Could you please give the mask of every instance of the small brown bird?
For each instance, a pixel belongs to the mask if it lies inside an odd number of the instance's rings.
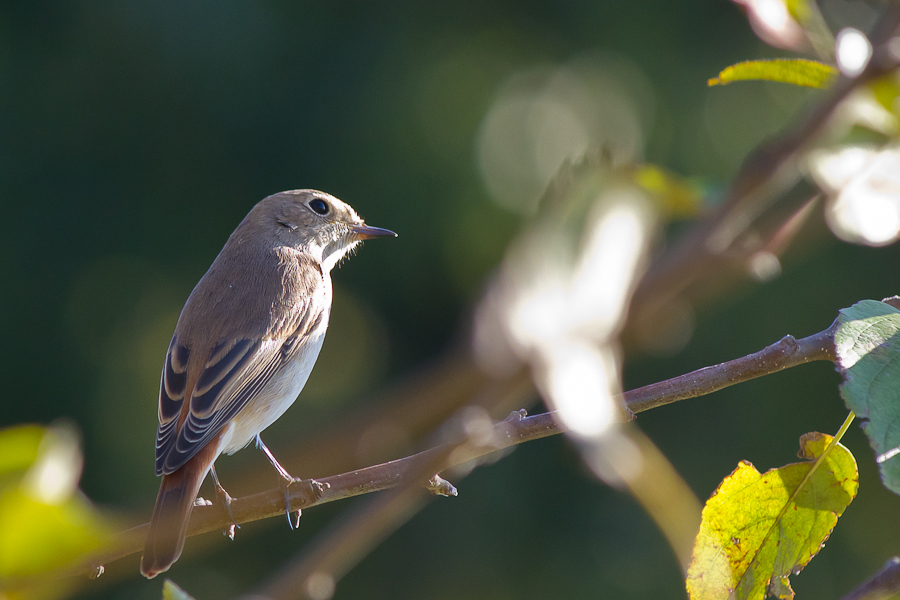
[[[205,478],[220,453],[232,454],[255,440],[287,483],[293,480],[262,443],[259,434],[283,414],[303,389],[323,344],[332,302],[331,269],[364,239],[397,235],[385,229],[366,226],[351,207],[330,195],[314,190],[295,190],[275,194],[259,202],[242,221],[185,303],[167,352],[161,378],[156,445],[156,473],[163,476],[141,562],[141,573],[149,579],[169,569],[182,553],[193,503]]]

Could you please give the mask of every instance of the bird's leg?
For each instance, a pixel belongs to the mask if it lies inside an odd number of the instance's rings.
[[[215,487],[215,491],[217,499],[225,508],[232,522],[232,523],[224,532],[226,536],[233,540],[235,533],[235,528],[241,528],[235,521],[234,516],[232,512],[231,505],[232,498],[220,483],[214,466],[214,465],[210,467],[210,471]]]
[[[256,445],[265,455],[280,476],[284,494],[286,514],[289,526],[292,530],[299,526],[299,522],[302,510],[296,510],[296,520],[292,520],[291,516],[289,496],[289,487],[293,482],[302,480],[299,478],[295,478],[288,473],[280,464],[266,445],[263,443],[258,433],[255,439]]]

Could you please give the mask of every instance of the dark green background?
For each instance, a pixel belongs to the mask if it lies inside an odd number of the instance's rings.
[[[731,62],[780,54],[758,42],[737,6],[723,0],[485,2],[5,2],[0,5],[0,347],[4,393],[2,425],[72,418],[82,429],[87,459],[82,487],[90,498],[114,512],[145,519],[155,495],[152,452],[159,369],[179,308],[237,223],[257,200],[276,191],[304,187],[324,189],[351,203],[369,223],[399,231],[398,240],[371,243],[333,274],[338,297],[326,349],[304,396],[310,406],[293,408],[266,437],[276,452],[311,423],[337,418],[386,384],[418,371],[465,335],[466,316],[521,220],[492,202],[479,173],[475,149],[479,126],[504,81],[522,68],[559,64],[589,52],[627,59],[652,84],[653,127],[646,134],[646,159],[720,190],[751,146],[791,118],[816,92],[756,83],[709,89],[705,81]],[[376,550],[338,585],[337,598],[679,598],[685,595],[677,564],[656,527],[629,497],[592,480],[565,439],[533,442],[461,481],[459,498],[438,500]],[[787,334],[806,335],[828,326],[843,305],[896,293],[897,250],[851,247],[820,236],[786,258],[783,277],[765,285],[742,288],[699,313],[694,340],[677,357],[629,360],[625,383],[630,388],[751,352]],[[642,415],[639,421],[703,500],[742,458],[763,470],[792,461],[802,432],[835,432],[845,416],[832,367],[822,362]],[[860,491],[823,551],[793,583],[803,597],[838,598],[896,553],[899,500],[881,487],[868,445],[855,425],[846,441],[862,467]],[[308,511],[298,532],[289,532],[281,519],[246,527],[235,542],[213,541],[215,551],[183,557],[169,575],[199,599],[227,598],[263,580],[351,502]],[[134,562],[129,579],[114,573],[86,587],[83,598],[159,599],[161,582],[140,579]],[[831,25],[867,25],[869,7],[832,2]],[[220,461],[220,472],[264,464],[253,450]],[[260,489],[275,482],[266,471]]]

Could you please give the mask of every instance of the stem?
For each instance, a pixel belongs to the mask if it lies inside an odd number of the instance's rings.
[[[839,443],[851,424],[855,418],[855,414],[851,411],[843,424],[839,430],[835,435],[833,441],[826,450],[825,454],[827,455],[833,445]]]
[[[781,520],[789,505],[793,503],[796,497],[812,477],[820,465],[824,463],[827,459],[832,450],[840,441],[855,418],[855,414],[851,411],[846,418],[840,429],[819,457],[815,461],[809,470],[791,495],[788,502],[782,510],[776,522]]]

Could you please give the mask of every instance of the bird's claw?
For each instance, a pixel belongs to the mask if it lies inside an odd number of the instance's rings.
[[[314,479],[304,479],[296,477],[282,478],[282,484],[285,502],[286,517],[291,530],[298,528],[302,512],[301,508],[295,511],[291,511],[290,492],[290,486],[296,483],[304,483],[308,485],[313,497],[317,500],[321,498],[326,489],[330,488],[330,484],[326,483],[322,483]]]
[[[285,512],[288,524],[290,529],[293,530],[299,527],[299,523],[302,511],[297,509],[296,513],[296,519],[292,521],[291,514],[292,512],[290,506],[290,486],[295,482],[301,479],[289,476],[281,479],[285,505]]]
[[[223,529],[223,534],[231,540],[234,540],[236,529],[241,528],[236,522],[232,509],[232,498],[220,483],[214,469],[212,471],[216,497],[218,503],[224,507],[231,521],[230,525]]]

